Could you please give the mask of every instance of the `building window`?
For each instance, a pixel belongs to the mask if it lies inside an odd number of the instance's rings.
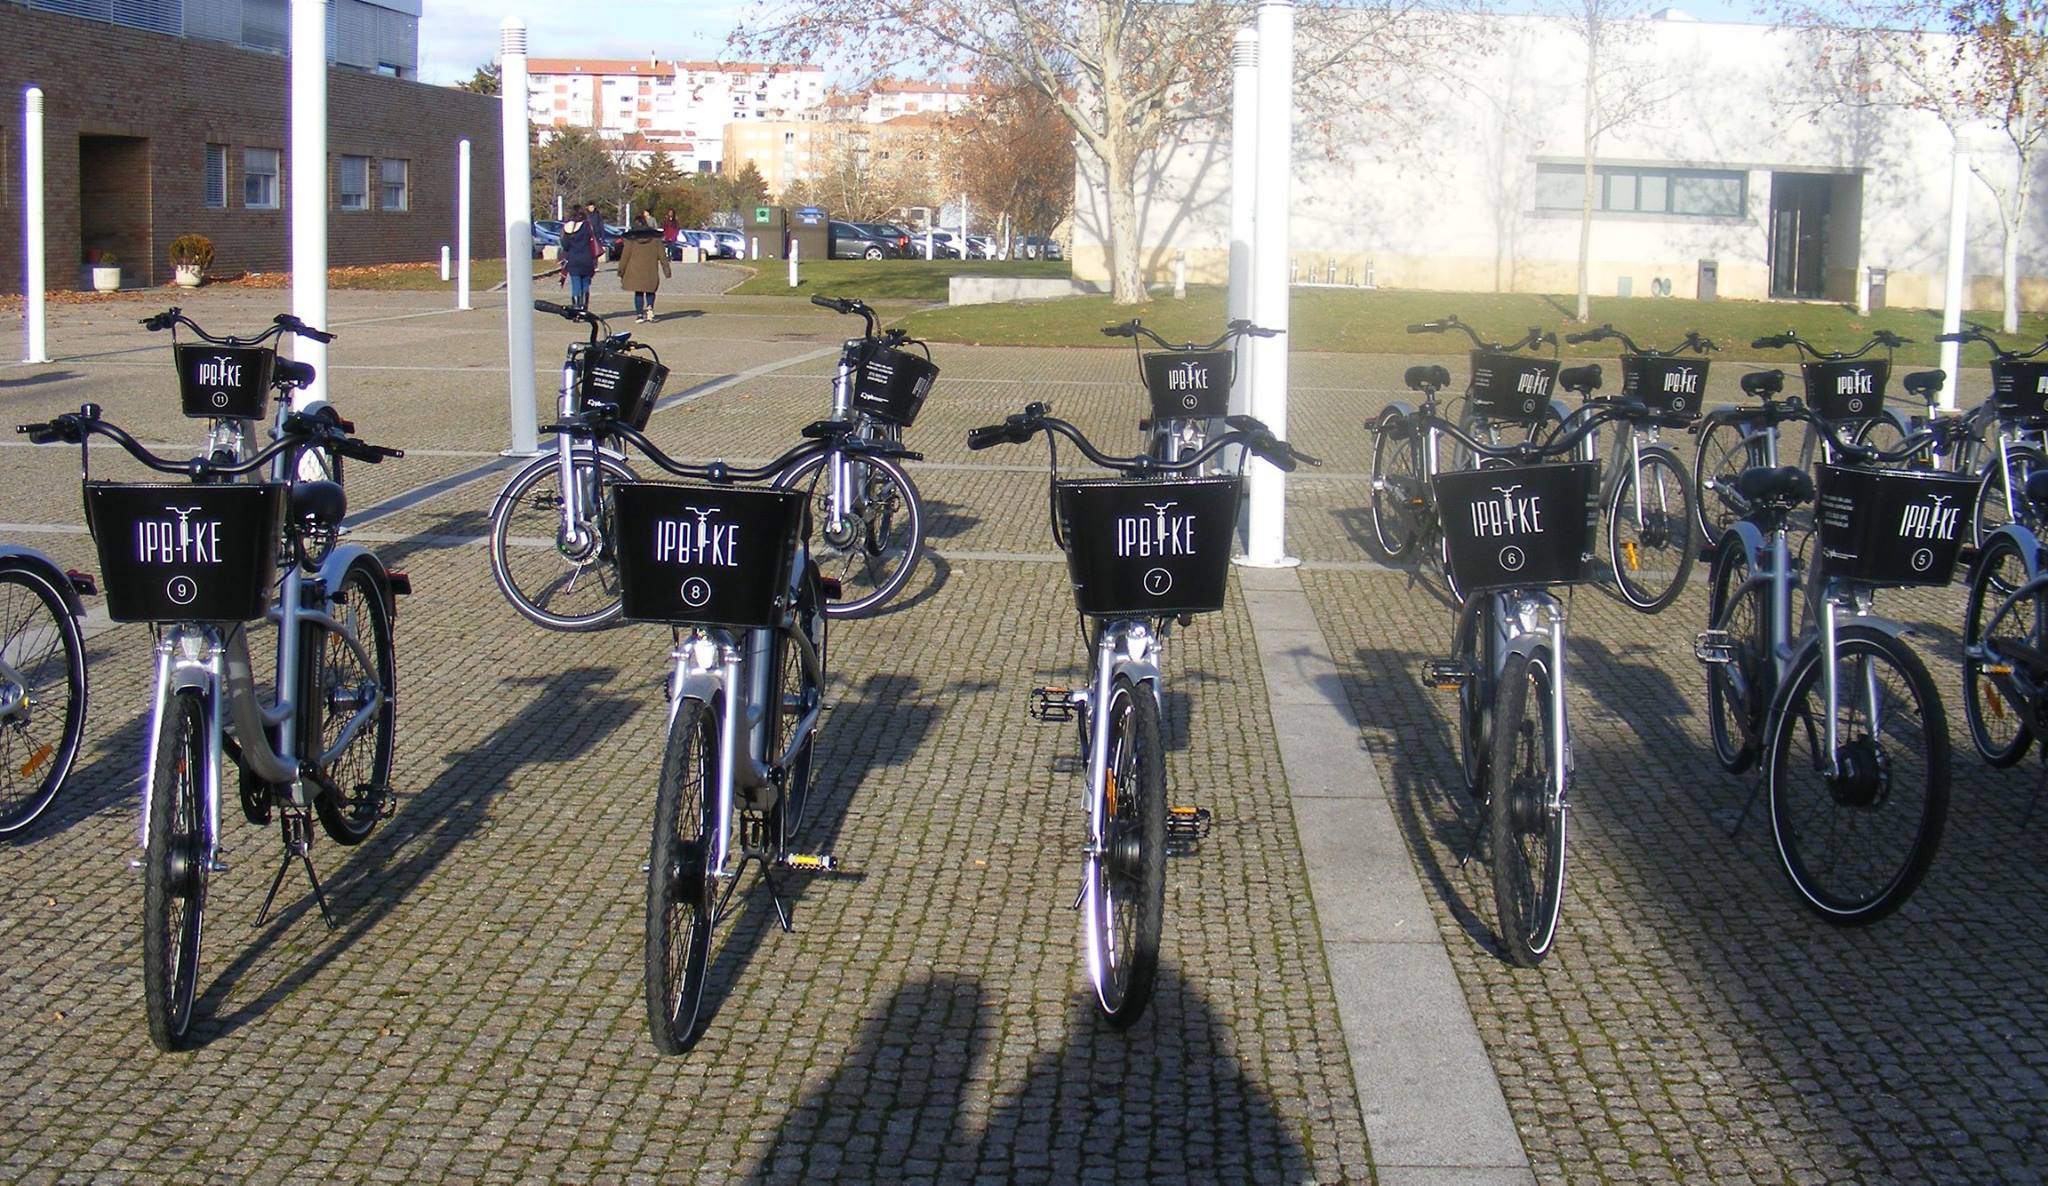
[[[385,211],[403,212],[408,209],[409,196],[408,177],[408,161],[401,159],[381,159],[379,163],[380,173],[380,208]]]
[[[205,206],[209,209],[224,209],[227,205],[227,162],[228,146],[220,144],[206,144],[205,149]]]
[[[1741,171],[1595,166],[1595,211],[1687,217],[1741,217],[1746,209],[1747,174]],[[1563,164],[1543,164],[1538,167],[1535,189],[1536,210],[1561,212],[1581,209],[1583,166]]]
[[[252,209],[279,209],[279,151],[274,149],[246,148],[243,153],[244,207]]]
[[[339,209],[346,211],[363,211],[368,209],[368,157],[343,155],[339,159],[338,177],[339,185]]]

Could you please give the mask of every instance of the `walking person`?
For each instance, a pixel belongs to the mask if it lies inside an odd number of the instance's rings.
[[[661,279],[672,273],[662,232],[653,223],[651,216],[643,211],[635,217],[634,225],[623,235],[617,268],[622,286],[633,293],[637,321],[654,322],[655,299]]]
[[[587,309],[591,281],[596,271],[598,259],[602,251],[600,235],[592,225],[592,216],[572,210],[562,226],[560,249],[561,267],[568,280],[570,306],[577,309]]]
[[[680,259],[679,237],[682,231],[674,209],[670,208],[665,213],[661,228],[663,242],[666,254],[671,259]]]

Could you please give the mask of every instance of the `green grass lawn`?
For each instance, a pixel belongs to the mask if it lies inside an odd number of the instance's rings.
[[[1470,347],[1464,335],[1418,336],[1405,333],[1406,325],[1455,314],[1490,340],[1512,341],[1535,325],[1562,335],[1583,327],[1571,321],[1572,299],[1539,295],[1296,288],[1290,308],[1292,346],[1302,351],[1405,354],[1458,353]],[[1604,298],[1593,301],[1591,325],[1610,323],[1642,346],[1670,346],[1695,328],[1716,342],[1728,356],[1792,364],[1795,350],[1752,350],[1753,338],[1791,329],[1823,349],[1849,349],[1861,344],[1872,329],[1887,328],[1915,342],[1896,354],[1900,365],[1932,365],[1937,356],[1938,311],[1886,309],[1860,319],[1851,308],[1832,304],[1735,301],[1702,302],[1667,298]],[[1208,341],[1225,324],[1225,292],[1219,287],[1190,287],[1186,300],[1157,299],[1136,306],[1116,306],[1106,296],[929,310],[908,315],[902,323],[913,335],[930,340],[990,345],[1129,347],[1127,342],[1101,337],[1100,328],[1137,317],[1169,339]],[[2019,340],[2030,344],[2048,334],[2048,315],[2031,314],[2022,318]],[[1595,343],[1563,348],[1567,356],[1613,357],[1616,345]],[[1995,330],[2000,318],[1995,310],[1971,313],[1968,318]],[[1964,361],[1980,366],[1987,358],[1982,346],[1968,349]]]
[[[816,294],[876,300],[901,299],[942,302],[947,299],[948,278],[957,275],[993,275],[1036,278],[1068,278],[1071,266],[1063,261],[905,260],[834,260],[808,261],[799,259],[799,287],[788,286],[787,264],[777,261],[754,261],[746,266],[757,269],[756,275],[732,290],[732,295],[806,297]]]

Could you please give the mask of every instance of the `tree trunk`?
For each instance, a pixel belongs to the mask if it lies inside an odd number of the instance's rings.
[[[2018,333],[2021,312],[2019,293],[2019,244],[2027,215],[2031,185],[2032,154],[2022,153],[2019,158],[2019,167],[2010,217],[2004,218],[2003,269],[2003,332],[2009,335]]]
[[[1135,197],[1135,170],[1122,152],[1112,150],[1105,159],[1106,181],[1106,198],[1109,209],[1109,248],[1113,303],[1121,306],[1144,302],[1147,296],[1140,266],[1140,249]]]
[[[1583,323],[1590,320],[1589,269],[1592,220],[1597,179],[1595,167],[1596,137],[1598,23],[1589,11],[1585,45],[1585,72],[1582,132],[1583,188],[1577,266],[1576,321]]]

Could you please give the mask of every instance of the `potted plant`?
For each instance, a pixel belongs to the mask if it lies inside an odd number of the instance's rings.
[[[92,286],[95,291],[106,292],[117,291],[121,286],[121,271],[116,256],[110,252],[102,252],[91,267]]]
[[[176,284],[185,287],[196,287],[201,284],[204,274],[211,266],[214,250],[210,239],[202,235],[189,233],[180,236],[171,243],[168,256],[174,269]]]

